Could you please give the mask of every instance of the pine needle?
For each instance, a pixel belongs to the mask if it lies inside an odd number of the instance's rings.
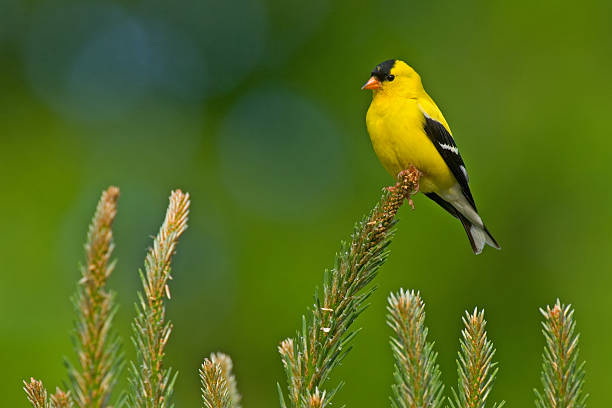
[[[388,325],[393,329],[395,336],[391,338],[391,345],[395,361],[395,378],[396,382],[393,388],[392,407],[397,408],[438,408],[442,406],[444,400],[443,393],[444,387],[440,379],[441,373],[436,362],[437,354],[433,349],[433,343],[427,341],[428,330],[425,324],[425,305],[419,293],[400,290],[397,294],[391,294],[388,299]]]
[[[171,401],[176,374],[172,374],[171,369],[164,367],[165,348],[172,330],[172,324],[165,319],[165,310],[164,297],[170,298],[168,282],[171,277],[171,262],[179,238],[187,227],[187,219],[189,212],[189,195],[177,190],[172,192],[169,205],[164,222],[145,259],[145,273],[140,272],[144,294],[139,293],[139,302],[137,306],[137,316],[133,323],[133,341],[137,350],[137,362],[131,364],[129,380],[131,387],[128,397],[129,407],[164,408],[173,406]]]
[[[461,350],[457,361],[458,371],[458,392],[453,389],[454,399],[449,401],[452,408],[484,408],[490,393],[498,370],[497,363],[492,361],[495,351],[492,342],[487,338],[486,325],[484,318],[484,311],[479,312],[476,308],[472,314],[466,313],[462,319],[465,327],[462,331],[462,338],[460,342]],[[505,404],[503,403],[493,406],[499,408]]]
[[[578,347],[579,339],[579,334],[575,334],[576,323],[573,316],[574,312],[570,305],[563,305],[558,299],[553,307],[548,306],[544,309],[540,309],[545,319],[543,323],[543,332],[546,342],[546,346],[544,350],[541,377],[543,392],[536,390],[536,407],[541,408],[585,408],[588,396],[583,391],[585,373],[584,362],[578,364],[579,351]]]
[[[114,247],[112,231],[112,225],[116,215],[119,189],[115,187],[110,187],[102,194],[89,229],[85,250],[86,254],[86,265],[82,267],[82,274],[75,301],[75,307],[77,315],[75,346],[79,363],[77,367],[68,364],[68,373],[71,380],[77,406],[81,408],[100,408],[108,406],[112,391],[122,366],[122,358],[119,352],[120,345],[117,337],[110,334],[113,318],[116,311],[114,304],[114,296],[106,287],[107,281],[113,271],[115,263],[110,261]],[[65,400],[62,395],[56,395],[58,403]]]
[[[302,329],[294,339],[287,339],[280,344],[279,349],[287,377],[290,407],[316,406],[322,408],[328,405],[342,383],[327,393],[323,388],[333,369],[338,365],[351,349],[351,342],[357,331],[350,331],[353,322],[367,307],[366,301],[375,288],[366,289],[388,256],[388,247],[392,239],[395,217],[407,194],[414,189],[416,180],[413,175],[404,175],[393,192],[385,192],[379,203],[368,216],[356,225],[349,244],[344,243],[336,257],[335,267],[325,273],[322,295],[315,294],[315,302],[309,318],[303,317]],[[286,404],[281,391],[281,405]]]

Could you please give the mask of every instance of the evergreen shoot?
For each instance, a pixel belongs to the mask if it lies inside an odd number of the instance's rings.
[[[172,192],[164,221],[147,254],[145,261],[145,271],[140,273],[144,293],[138,293],[139,301],[136,306],[137,314],[132,325],[133,331],[133,342],[137,350],[137,361],[131,363],[129,380],[131,386],[128,395],[128,407],[133,408],[159,408],[172,407],[173,386],[176,376],[171,369],[164,366],[165,349],[172,330],[172,323],[166,320],[164,298],[171,299],[168,282],[171,278],[171,262],[179,238],[186,229],[190,203],[188,194],[177,190]]]
[[[86,263],[82,268],[82,277],[79,282],[75,303],[77,318],[75,330],[75,347],[78,358],[78,366],[68,365],[68,372],[76,405],[81,408],[101,408],[109,406],[111,394],[122,366],[122,359],[119,351],[120,345],[117,336],[111,333],[112,322],[116,311],[114,296],[106,287],[107,281],[114,269],[115,263],[110,260],[114,247],[112,229],[112,225],[116,215],[119,190],[115,187],[109,187],[101,196],[94,216],[89,228],[85,249],[86,255]],[[68,396],[57,396],[56,405],[63,401],[70,400]],[[66,402],[59,406],[67,406]]]
[[[422,407],[435,408],[441,408],[444,401],[443,393],[444,387],[440,378],[441,374],[436,360],[438,355],[433,349],[433,343],[427,341],[428,330],[425,324],[425,305],[419,293],[401,290],[396,294],[391,294],[388,299],[388,324],[392,329],[394,333],[390,343],[395,361],[395,383],[392,387],[393,395],[391,400],[393,408],[418,408]]]
[[[202,387],[202,397],[205,408],[240,408],[240,396],[238,392],[235,378],[232,372],[232,362],[229,356],[221,353],[213,353],[210,358],[205,359],[199,371]]]
[[[375,288],[366,289],[388,256],[388,247],[391,241],[397,212],[407,195],[414,190],[418,179],[415,174],[405,174],[400,179],[397,186],[384,193],[380,201],[368,216],[357,225],[349,243],[342,243],[340,251],[336,256],[335,267],[325,273],[322,294],[315,292],[314,303],[309,318],[302,317],[302,330],[298,332],[296,338],[284,340],[279,347],[288,382],[288,406],[294,408],[308,406],[326,407],[342,384],[341,383],[326,393],[324,386],[334,368],[338,365],[351,349],[351,341],[356,334],[356,330],[351,331],[352,322],[367,308],[366,302]],[[287,406],[279,385],[279,391],[282,407]]]
[[[72,408],[73,406],[72,398],[69,391],[65,392],[58,388],[56,389],[56,393],[50,396],[49,396],[41,381],[31,378],[29,382],[24,381],[24,390],[29,401],[34,408]]]
[[[24,390],[26,393],[28,401],[30,402],[33,408],[51,408],[47,392],[43,385],[42,381],[31,378],[29,382],[24,381]]]
[[[223,375],[221,365],[206,358],[199,371],[202,387],[202,395],[203,403],[205,408],[231,408],[231,400],[229,386],[226,381],[226,379]]]
[[[467,311],[462,319],[464,325],[457,362],[458,370],[458,391],[453,390],[454,400],[449,399],[451,408],[484,408],[488,398],[498,370],[497,363],[493,361],[495,350],[491,341],[487,338],[486,325],[484,318],[484,311],[475,309],[471,315]],[[504,402],[492,406],[499,408],[503,406]]]
[[[51,396],[51,403],[52,407],[59,408],[73,408],[74,406],[70,391],[64,393],[61,389],[57,388],[56,393]]]
[[[221,353],[212,353],[210,359],[221,366],[223,377],[224,375],[225,380],[228,385],[231,399],[231,404],[232,408],[241,408],[240,402],[241,400],[241,396],[238,391],[237,382],[233,373],[233,363],[231,359],[228,355]]]
[[[540,310],[544,317],[542,332],[547,343],[544,350],[541,377],[543,391],[536,390],[536,408],[585,408],[588,395],[583,392],[584,380],[585,375],[584,362],[578,363],[579,351],[578,347],[579,335],[575,333],[576,324],[573,316],[574,312],[570,305],[562,305],[558,299],[553,307],[548,306]]]

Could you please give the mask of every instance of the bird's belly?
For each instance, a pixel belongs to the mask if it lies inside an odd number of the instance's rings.
[[[395,178],[399,172],[408,168],[412,165],[422,172],[419,189],[425,193],[445,190],[453,186],[456,182],[453,175],[433,144],[426,135],[419,120],[418,126],[408,129],[403,126],[399,129],[387,126],[382,121],[369,127],[373,148],[386,170]]]

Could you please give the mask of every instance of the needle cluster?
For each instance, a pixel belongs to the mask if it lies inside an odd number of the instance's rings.
[[[391,294],[388,299],[388,324],[395,334],[391,339],[391,346],[395,362],[395,383],[392,387],[393,392],[392,401],[393,408],[418,408],[422,407],[441,408],[444,400],[443,393],[444,387],[440,378],[441,374],[437,362],[437,354],[433,349],[433,343],[427,341],[428,330],[425,324],[425,305],[419,293],[401,290],[396,294]]]
[[[52,408],[48,396],[48,394],[42,383],[42,381],[31,378],[29,382],[24,381],[24,390],[26,394],[28,401],[32,404],[33,408]]]
[[[579,334],[575,333],[576,324],[573,316],[574,312],[570,305],[563,305],[558,299],[554,306],[549,306],[540,310],[544,317],[542,332],[546,342],[543,357],[541,376],[543,391],[536,390],[536,408],[585,408],[588,396],[583,391],[585,373],[584,362],[579,363]]]
[[[56,393],[49,396],[42,382],[31,377],[30,381],[24,381],[24,390],[28,400],[31,404],[33,408],[73,408],[74,406],[70,391],[65,392],[59,388],[56,389]]]
[[[229,356],[221,353],[213,353],[209,358],[205,359],[199,371],[201,382],[202,399],[205,408],[240,408],[240,396],[238,392],[235,378],[232,372],[232,362]]]
[[[144,273],[140,271],[144,294],[139,292],[139,301],[137,305],[137,315],[132,325],[133,331],[133,341],[137,350],[137,360],[131,364],[129,380],[131,387],[128,397],[129,407],[148,408],[162,408],[172,406],[173,387],[176,375],[163,364],[165,349],[172,330],[172,323],[166,320],[165,298],[171,298],[168,282],[171,278],[171,262],[179,238],[186,229],[190,203],[188,194],[177,190],[172,192],[165,219],[146,256]]]
[[[101,408],[109,406],[111,394],[122,367],[122,358],[120,354],[120,344],[117,336],[111,333],[113,318],[115,314],[114,295],[107,288],[107,282],[116,264],[110,260],[114,248],[112,227],[117,211],[117,202],[119,195],[119,188],[111,187],[102,193],[94,216],[89,228],[85,249],[86,255],[86,263],[82,268],[82,274],[74,303],[77,316],[75,331],[75,346],[78,358],[78,366],[68,365],[68,372],[76,405],[81,408]]]
[[[487,338],[486,323],[483,310],[475,309],[470,315],[467,311],[462,319],[464,325],[457,362],[458,370],[458,391],[453,390],[454,400],[449,399],[450,407],[455,408],[484,408],[490,393],[498,370],[497,363],[493,361],[495,350],[492,342]],[[503,402],[492,406],[499,408],[505,404]]]

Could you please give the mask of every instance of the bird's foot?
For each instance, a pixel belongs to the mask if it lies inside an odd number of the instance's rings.
[[[414,210],[415,206],[411,196],[419,191],[419,181],[422,174],[415,166],[412,165],[407,169],[400,171],[397,176],[398,182],[393,186],[386,187],[387,191],[393,193],[397,193],[400,189],[403,194],[409,205]],[[412,189],[409,189],[408,185],[412,185]]]
[[[403,170],[399,172],[397,176],[398,182],[396,185],[401,184],[408,184],[405,182],[410,182],[413,186],[412,192],[416,194],[419,190],[419,182],[422,175],[422,172],[412,165],[407,169]]]
[[[400,185],[400,183],[398,182],[393,186],[389,186],[385,187],[385,190],[391,193],[395,193],[398,189]]]

